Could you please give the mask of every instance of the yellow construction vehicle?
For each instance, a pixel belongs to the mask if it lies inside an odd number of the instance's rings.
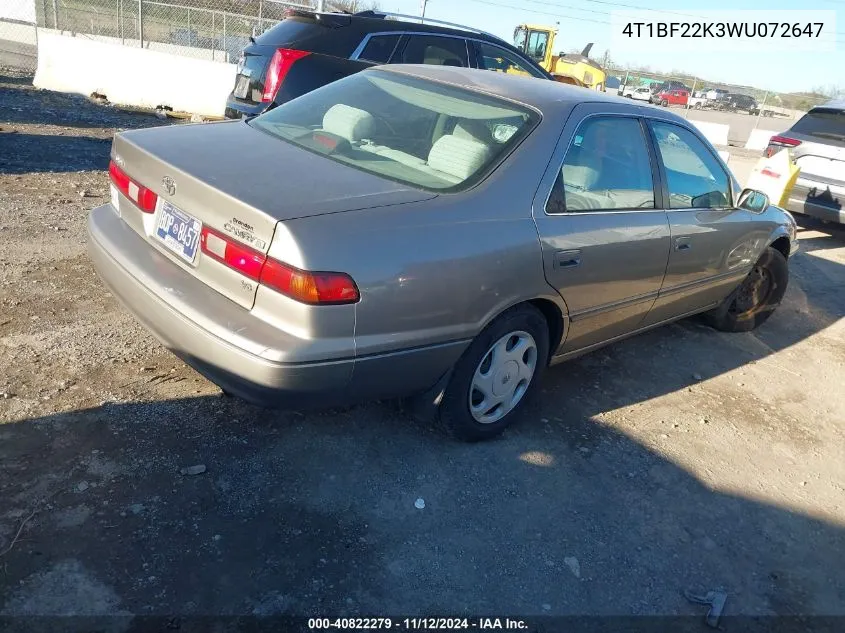
[[[554,41],[558,31],[555,27],[521,24],[514,29],[514,43],[517,48],[530,57],[550,73],[559,81],[580,85],[599,91],[605,92],[606,74],[599,64],[592,60],[588,56],[593,44],[588,44],[580,54],[553,54]]]

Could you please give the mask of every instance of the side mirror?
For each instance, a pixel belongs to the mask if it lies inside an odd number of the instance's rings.
[[[770,203],[769,197],[764,193],[757,190],[749,189],[744,189],[740,194],[737,207],[756,213],[760,213],[766,210]]]

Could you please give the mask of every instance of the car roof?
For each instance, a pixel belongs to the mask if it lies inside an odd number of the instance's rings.
[[[287,16],[297,18],[312,18],[317,15],[328,16],[333,16],[349,20],[350,23],[371,33],[380,32],[407,31],[426,33],[446,34],[458,37],[482,40],[512,48],[512,44],[495,35],[469,27],[460,28],[457,24],[452,27],[432,21],[428,23],[393,17],[400,14],[383,13],[379,11],[368,10],[355,13],[333,13],[327,12],[321,13],[314,10],[304,9],[290,9]]]
[[[841,110],[845,111],[845,99],[835,99],[826,103],[815,106],[810,110],[819,108]]]
[[[605,102],[630,105],[630,100],[600,92],[559,82],[480,69],[473,69],[447,66],[393,64],[373,67],[363,72],[395,72],[450,84],[455,86],[492,94],[533,107],[544,113],[554,112],[570,108],[574,103],[589,102]]]

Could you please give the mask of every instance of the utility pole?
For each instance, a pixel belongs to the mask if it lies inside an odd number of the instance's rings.
[[[426,7],[429,0],[421,0],[421,22],[425,17]]]
[[[316,6],[317,12],[322,13],[324,10],[324,0],[317,0],[317,4]]]

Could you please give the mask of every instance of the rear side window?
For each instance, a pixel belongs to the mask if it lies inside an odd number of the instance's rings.
[[[641,125],[638,119],[626,117],[593,117],[584,121],[578,128],[567,152],[554,189],[547,205],[547,213],[578,212],[629,209],[655,209],[654,189],[649,155]]]
[[[315,21],[295,18],[288,18],[283,20],[277,25],[266,31],[256,38],[256,44],[261,45],[273,45],[290,44],[306,37],[310,37],[323,29],[314,22]]]
[[[383,64],[389,61],[400,39],[400,34],[393,34],[391,35],[380,35],[371,37],[358,57],[360,60]]]
[[[410,36],[401,58],[403,63],[414,64],[423,64],[468,67],[466,44],[465,40],[457,38],[432,36]]]
[[[728,177],[721,165],[700,139],[688,130],[680,126],[654,121],[652,126],[657,142],[660,157],[665,168],[670,201],[669,207],[675,209],[698,208],[723,208],[731,205],[730,185]]]
[[[483,42],[475,42],[477,54],[477,68],[510,74],[525,75],[541,78],[545,78],[544,75],[512,53],[500,47]]]
[[[796,122],[791,130],[797,133],[817,137],[821,139],[828,139],[841,141],[845,142],[845,111],[833,108],[815,108]]]

